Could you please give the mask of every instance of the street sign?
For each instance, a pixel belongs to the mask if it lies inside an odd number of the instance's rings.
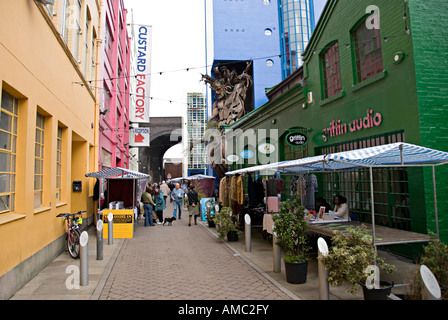
[[[131,128],[130,131],[130,137],[129,135],[130,142],[130,146],[135,147],[149,147],[150,145],[150,128]]]

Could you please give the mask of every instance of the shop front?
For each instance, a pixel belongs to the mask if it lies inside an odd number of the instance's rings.
[[[292,160],[401,142],[430,147],[440,150],[448,150],[448,145],[442,141],[434,146],[434,138],[427,134],[428,122],[422,123],[421,118],[432,122],[432,126],[436,128],[441,119],[446,119],[446,114],[438,112],[439,118],[428,118],[416,88],[420,80],[420,72],[414,60],[415,46],[406,33],[391,39],[390,32],[402,28],[403,20],[393,19],[397,15],[403,16],[403,3],[374,1],[388,17],[384,16],[381,30],[367,30],[364,23],[370,17],[364,10],[372,1],[360,1],[355,8],[346,1],[328,1],[304,55],[304,66],[268,92],[269,102],[242,118],[227,129],[233,131],[254,132],[254,139],[244,142],[233,140],[232,154],[225,157],[232,160],[230,170],[234,170],[288,160]],[[432,172],[428,168],[412,167],[379,167],[373,169],[374,197],[370,194],[370,170],[360,168],[355,170],[326,173],[306,173],[302,175],[286,175],[264,171],[252,172],[252,179],[268,182],[273,177],[284,180],[284,187],[280,197],[283,200],[292,196],[301,195],[309,201],[308,210],[316,210],[315,200],[320,196],[333,207],[333,196],[340,195],[346,197],[353,218],[361,222],[371,223],[371,208],[375,208],[376,224],[384,227],[426,234],[430,231],[436,232],[432,178]],[[447,191],[443,184],[448,169],[441,167],[437,169],[436,183],[439,187],[440,238],[443,242],[448,240],[445,223]],[[372,50],[377,64],[369,66],[369,72],[356,68],[370,63],[359,48],[361,37]],[[240,152],[248,149],[256,151],[250,162],[239,158]],[[396,52],[405,52],[406,59],[394,59]],[[264,153],[267,143],[275,153],[268,156]],[[404,5],[405,9],[409,17],[410,5]],[[248,176],[243,179],[247,187]],[[407,247],[408,253],[414,249]]]
[[[109,221],[110,214],[113,219],[113,234],[114,238],[133,238],[134,232],[139,211],[139,200],[146,187],[147,183],[151,180],[149,175],[122,168],[113,168],[86,174],[86,177],[97,178],[100,185],[100,190],[103,190],[103,200],[99,202],[95,221],[102,220],[104,224],[104,229],[107,230]],[[103,232],[103,237],[108,239],[108,232]]]

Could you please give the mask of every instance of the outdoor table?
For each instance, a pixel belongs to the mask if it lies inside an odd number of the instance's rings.
[[[381,246],[411,243],[428,242],[432,240],[429,235],[408,231],[396,229],[375,225],[375,246]],[[345,220],[341,221],[334,220],[330,221],[319,221],[317,222],[307,221],[307,230],[322,235],[332,237],[335,231],[338,231],[343,233],[347,233],[347,228],[365,225],[368,231],[372,233],[372,225],[370,224],[357,221],[349,221]]]

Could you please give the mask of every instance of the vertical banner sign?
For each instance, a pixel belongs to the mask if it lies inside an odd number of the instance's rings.
[[[150,145],[150,129],[151,128],[148,127],[144,128],[130,128],[130,146],[135,147],[149,147]]]
[[[131,113],[131,121],[137,123],[150,123],[150,96],[151,50],[151,44],[152,30],[150,26],[139,25],[137,35],[137,60],[137,74],[135,77],[136,82],[135,93],[135,104],[132,108]]]

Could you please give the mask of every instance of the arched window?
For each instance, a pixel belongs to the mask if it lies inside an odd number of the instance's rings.
[[[341,76],[340,70],[339,47],[337,41],[325,49],[321,55],[321,59],[323,74],[324,84],[323,82],[324,92],[324,98],[329,98],[342,91]]]
[[[375,28],[367,28],[366,24],[366,20],[363,20],[353,32],[352,37],[354,44],[354,48],[356,67],[356,81],[359,83],[376,75],[383,72],[383,64],[381,46],[380,30]]]

